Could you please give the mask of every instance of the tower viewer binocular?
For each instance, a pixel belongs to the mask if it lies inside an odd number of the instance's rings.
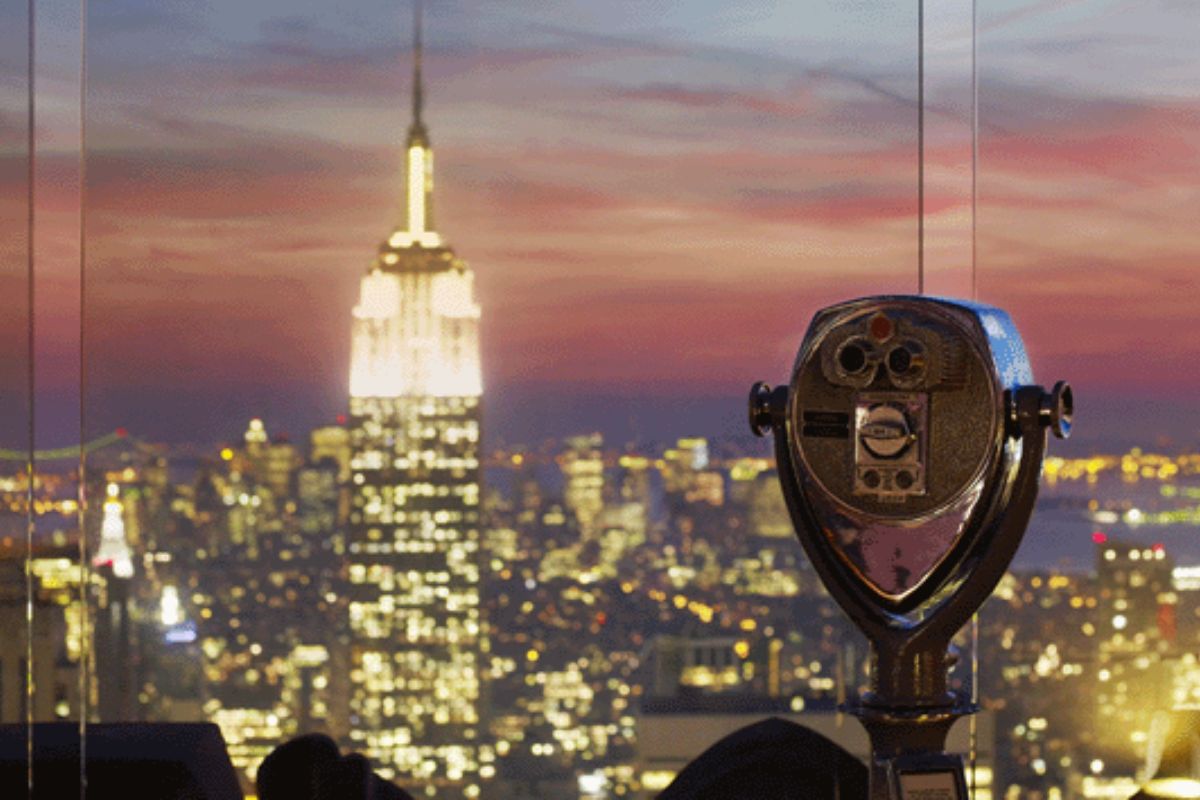
[[[956,717],[975,711],[970,699],[947,691],[948,643],[995,588],[1017,550],[1035,502],[1048,431],[1065,439],[1072,426],[1073,395],[1065,381],[1047,391],[1035,384],[1023,342],[1007,312],[974,302],[916,296],[879,296],[849,301],[818,311],[808,328],[787,386],[774,388],[760,382],[750,390],[749,423],[758,436],[773,432],[780,482],[796,532],[828,591],[873,644],[872,690],[851,706],[872,735],[872,800],[904,796],[905,774],[940,775],[956,787],[962,786],[961,763],[942,754],[946,733]]]

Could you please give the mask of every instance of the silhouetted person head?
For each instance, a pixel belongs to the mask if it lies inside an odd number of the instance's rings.
[[[366,758],[358,754],[341,755],[336,744],[327,735],[311,734],[295,738],[276,748],[260,765],[256,780],[257,789],[260,800],[414,800],[408,793],[374,774]]]
[[[800,725],[778,718],[770,718],[738,730],[722,739],[692,761],[659,796],[658,800],[836,800],[867,797],[868,771],[866,765],[826,738]]]

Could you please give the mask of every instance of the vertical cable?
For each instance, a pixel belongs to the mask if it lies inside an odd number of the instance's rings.
[[[924,38],[924,0],[918,0],[918,294],[924,294],[925,288],[924,252],[925,244],[925,108],[925,87],[924,64],[925,57]]]
[[[78,169],[79,173],[79,206],[78,219],[79,251],[79,409],[79,446],[77,511],[78,517],[80,572],[80,664],[79,677],[80,715],[79,722],[80,756],[79,776],[81,800],[85,800],[87,793],[87,724],[90,710],[91,644],[89,590],[90,579],[86,519],[86,451],[84,445],[86,434],[86,388],[85,311],[87,175],[87,98],[88,76],[87,45],[88,0],[80,0],[79,147]]]
[[[971,39],[971,88],[972,92],[971,109],[971,137],[972,143],[971,166],[971,300],[978,300],[977,272],[977,216],[979,145],[979,92],[977,52],[978,48],[977,38],[978,34],[978,7],[977,0],[972,0]]]
[[[27,62],[27,157],[27,381],[28,427],[27,436],[26,543],[25,574],[26,608],[25,677],[26,773],[27,795],[32,800],[34,785],[33,721],[34,717],[34,585],[32,568],[34,539],[35,427],[34,313],[35,235],[36,124],[35,37],[36,8],[34,0],[27,0],[28,27]]]
[[[847,697],[846,674],[848,662],[852,664],[854,659],[852,652],[849,658],[846,657],[846,647],[845,644],[837,649],[835,673],[836,677],[836,691],[837,712],[835,716],[836,726],[840,729],[843,719],[842,710],[846,702]]]
[[[978,731],[978,711],[969,715],[968,725],[969,729],[969,789],[968,796],[974,800],[977,791]],[[978,687],[979,675],[979,660],[978,656],[979,638],[979,614],[978,610],[972,615],[970,628],[971,644],[971,703],[977,706],[980,695]]]
[[[28,0],[29,37],[26,81],[29,87],[26,145],[28,149],[26,199],[28,203],[25,222],[25,298],[28,314],[25,318],[26,351],[25,400],[28,404],[29,422],[28,436],[29,454],[25,461],[25,687],[25,789],[31,799],[34,794],[34,475],[37,465],[34,460],[35,431],[34,418],[34,239],[36,216],[34,211],[37,144],[35,129],[37,118],[35,62],[35,0]]]
[[[978,300],[977,269],[978,250],[977,245],[977,206],[978,188],[977,179],[979,155],[979,103],[977,54],[978,50],[978,0],[972,0],[971,17],[971,231],[971,279],[970,284],[972,301]],[[979,609],[971,616],[971,702],[977,706],[980,697],[979,686]],[[969,796],[974,800],[977,794],[978,726],[977,712],[969,718]]]

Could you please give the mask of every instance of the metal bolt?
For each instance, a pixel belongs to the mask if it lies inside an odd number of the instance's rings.
[[[1065,439],[1069,437],[1073,426],[1073,393],[1069,384],[1065,381],[1058,381],[1050,393],[1043,393],[1039,411],[1039,415],[1042,425],[1048,427],[1056,438]]]
[[[755,436],[764,437],[773,427],[773,416],[771,406],[772,389],[766,382],[758,381],[752,387],[749,395],[748,420],[751,431]]]

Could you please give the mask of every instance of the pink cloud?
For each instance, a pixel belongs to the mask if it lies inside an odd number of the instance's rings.
[[[437,53],[440,76],[485,113],[474,129],[438,129],[438,219],[443,230],[480,275],[490,387],[558,381],[587,392],[616,386],[648,391],[739,391],[747,376],[779,379],[813,310],[848,294],[909,290],[915,249],[916,154],[903,97],[844,85],[818,74],[776,93],[654,81],[630,88],[549,79],[546,65],[615,58],[621,47],[583,52],[564,46]],[[91,161],[92,249],[89,317],[97,382],[142,387],[343,381],[356,282],[399,213],[400,141],[392,108],[372,117],[381,133],[306,133],[286,123],[354,87],[345,108],[362,112],[362,96],[401,97],[403,80],[391,54],[346,55],[278,42],[241,61],[164,68],[170,74],[139,77],[127,98],[98,97],[97,151]],[[1155,354],[1194,360],[1200,350],[1187,322],[1196,293],[1191,271],[1200,252],[1189,173],[1196,173],[1200,122],[1191,103],[1073,101],[1029,90],[983,139],[981,257],[983,296],[1010,307],[1049,365],[1100,383],[1116,372],[1170,387],[1200,386],[1192,370],[1162,373]],[[962,210],[966,196],[932,185],[925,204],[930,214]],[[72,197],[67,183],[46,196],[47,213],[68,213]],[[153,78],[167,87],[135,103],[134,93]],[[951,163],[963,149],[930,152],[930,165]],[[467,85],[481,80],[496,90],[492,99]],[[209,107],[190,108],[190,96],[208,97]],[[524,96],[517,111],[499,100]],[[573,108],[590,114],[565,123]]]
[[[652,84],[641,87],[615,89],[610,93],[616,102],[633,101],[702,110],[724,110],[787,118],[796,118],[810,108],[811,97],[806,90],[795,91],[793,96],[784,98],[763,94],[720,89],[688,87],[676,84]]]

